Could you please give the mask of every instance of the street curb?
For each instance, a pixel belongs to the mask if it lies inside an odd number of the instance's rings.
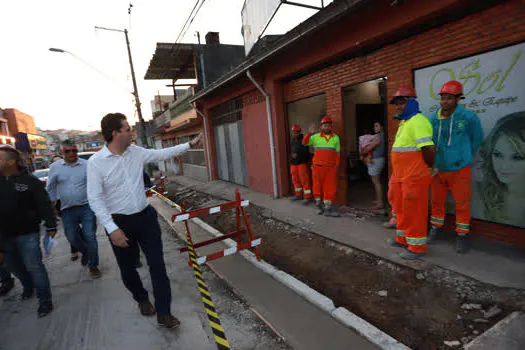
[[[335,306],[332,300],[313,289],[307,285],[288,274],[283,271],[278,271],[274,273],[273,272],[272,277],[282,283],[307,300],[321,309],[329,313],[335,310]]]
[[[384,332],[351,312],[345,308],[339,307],[330,314],[335,318],[348,327],[355,330],[364,337],[378,346],[382,349],[397,350],[411,350],[409,348]]]
[[[516,311],[501,320],[469,343],[464,346],[464,350],[473,350],[494,349],[494,346],[504,346],[508,349],[516,349],[520,348],[520,344],[517,344],[515,338],[513,341],[508,338],[508,334],[505,334],[504,330],[509,328],[509,325],[517,319],[524,316],[524,312]],[[504,344],[502,344],[501,338],[505,339]]]
[[[313,304],[326,312],[342,324],[358,333],[372,343],[385,350],[410,350],[410,348],[396,340],[392,337],[343,307],[336,308],[332,300],[290,275],[263,261],[258,261],[254,254],[249,251],[242,251],[240,254],[247,260],[253,264],[258,268],[286,286]],[[222,233],[205,222],[198,218],[190,219],[191,221],[215,237],[222,236]],[[223,240],[229,247],[235,246],[236,242],[230,239]],[[161,214],[160,216],[173,228],[173,224],[170,219]],[[185,240],[186,236],[174,230],[179,237]]]

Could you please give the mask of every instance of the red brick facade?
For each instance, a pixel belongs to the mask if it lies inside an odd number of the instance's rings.
[[[16,109],[9,108],[4,110],[4,116],[8,121],[8,127],[11,134],[12,135],[20,132],[24,133],[33,134],[37,134],[36,126],[33,117]]]
[[[322,93],[326,94],[326,112],[334,121],[334,129],[341,137],[343,146],[345,141],[343,110],[343,87],[387,76],[387,95],[391,97],[401,84],[413,84],[415,69],[473,55],[525,41],[525,0],[510,0],[457,19],[446,19],[461,11],[467,11],[480,2],[459,0],[447,0],[428,2],[407,2],[399,6],[390,6],[391,1],[379,0],[317,32],[305,41],[295,44],[289,49],[257,69],[256,73],[261,74],[258,79],[270,96],[276,146],[279,193],[283,195],[289,192],[287,124],[285,109],[285,103]],[[206,112],[219,103],[248,92],[254,86],[243,76],[199,101]],[[525,230],[474,222],[473,230],[495,238],[525,245]],[[267,134],[266,123],[266,111],[262,104],[247,116],[252,120],[245,125],[245,136]],[[248,167],[250,180],[258,190],[271,194],[271,173],[266,172],[256,173],[262,166]],[[268,164],[268,154],[260,143],[268,143],[268,137],[260,137],[255,148],[251,146],[246,148],[247,159],[264,157],[264,165]],[[337,203],[346,203],[347,184],[346,169],[341,169],[340,192]],[[389,118],[388,133],[389,144],[392,144],[398,126]],[[427,30],[422,28],[436,18],[448,23]],[[314,71],[297,79],[289,78],[307,70]],[[359,55],[354,52],[359,50],[370,53]],[[342,61],[343,55],[350,57],[353,53],[354,57]],[[394,114],[393,108],[389,106],[389,116]],[[255,117],[259,118],[257,122],[252,121]],[[377,43],[387,43],[383,47]],[[321,65],[325,67],[314,70]]]

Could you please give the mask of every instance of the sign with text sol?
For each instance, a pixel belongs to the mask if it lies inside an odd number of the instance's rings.
[[[451,80],[459,80],[464,86],[465,99],[460,102],[464,107],[477,113],[480,119],[484,133],[484,141],[478,152],[472,165],[472,197],[471,206],[473,218],[521,227],[525,227],[525,214],[522,204],[525,198],[525,43],[516,45],[474,56],[430,67],[415,70],[415,85],[422,112],[429,117],[440,108],[440,98],[438,94],[442,85]]]

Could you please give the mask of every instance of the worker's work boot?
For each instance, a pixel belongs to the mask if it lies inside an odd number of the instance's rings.
[[[295,196],[290,199],[293,201],[298,201],[303,199],[304,198],[297,196]]]
[[[393,247],[406,248],[408,247],[396,241],[395,239],[391,238],[386,242],[391,246]]]
[[[303,205],[308,205],[314,202],[313,198],[305,198],[302,202]]]
[[[324,212],[323,206],[321,202],[322,201],[316,201],[316,206],[318,210],[317,213],[318,215],[322,215]]]
[[[436,239],[437,241],[438,236],[440,236],[442,232],[442,229],[443,228],[432,225],[431,229],[428,234],[427,237],[427,244],[430,244],[435,243]]]
[[[395,229],[397,226],[397,222],[396,218],[392,217],[389,221],[383,223],[382,225],[384,228]]]
[[[401,253],[400,252],[400,257],[405,260],[417,260],[426,254],[421,254],[415,253],[411,251],[408,250]]]
[[[336,211],[335,211],[331,205],[326,205],[325,208],[324,212],[324,216],[331,217],[340,217],[340,214]]]
[[[470,243],[468,238],[467,235],[460,235],[457,237],[456,246],[456,251],[461,254],[467,253],[470,249]]]

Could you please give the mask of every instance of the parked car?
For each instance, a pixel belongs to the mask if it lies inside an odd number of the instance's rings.
[[[49,170],[48,168],[45,169],[34,170],[33,175],[40,179],[44,184],[45,185],[47,184],[47,180],[49,172]]]
[[[87,160],[93,155],[97,152],[81,152],[78,154],[79,158],[81,158]]]

